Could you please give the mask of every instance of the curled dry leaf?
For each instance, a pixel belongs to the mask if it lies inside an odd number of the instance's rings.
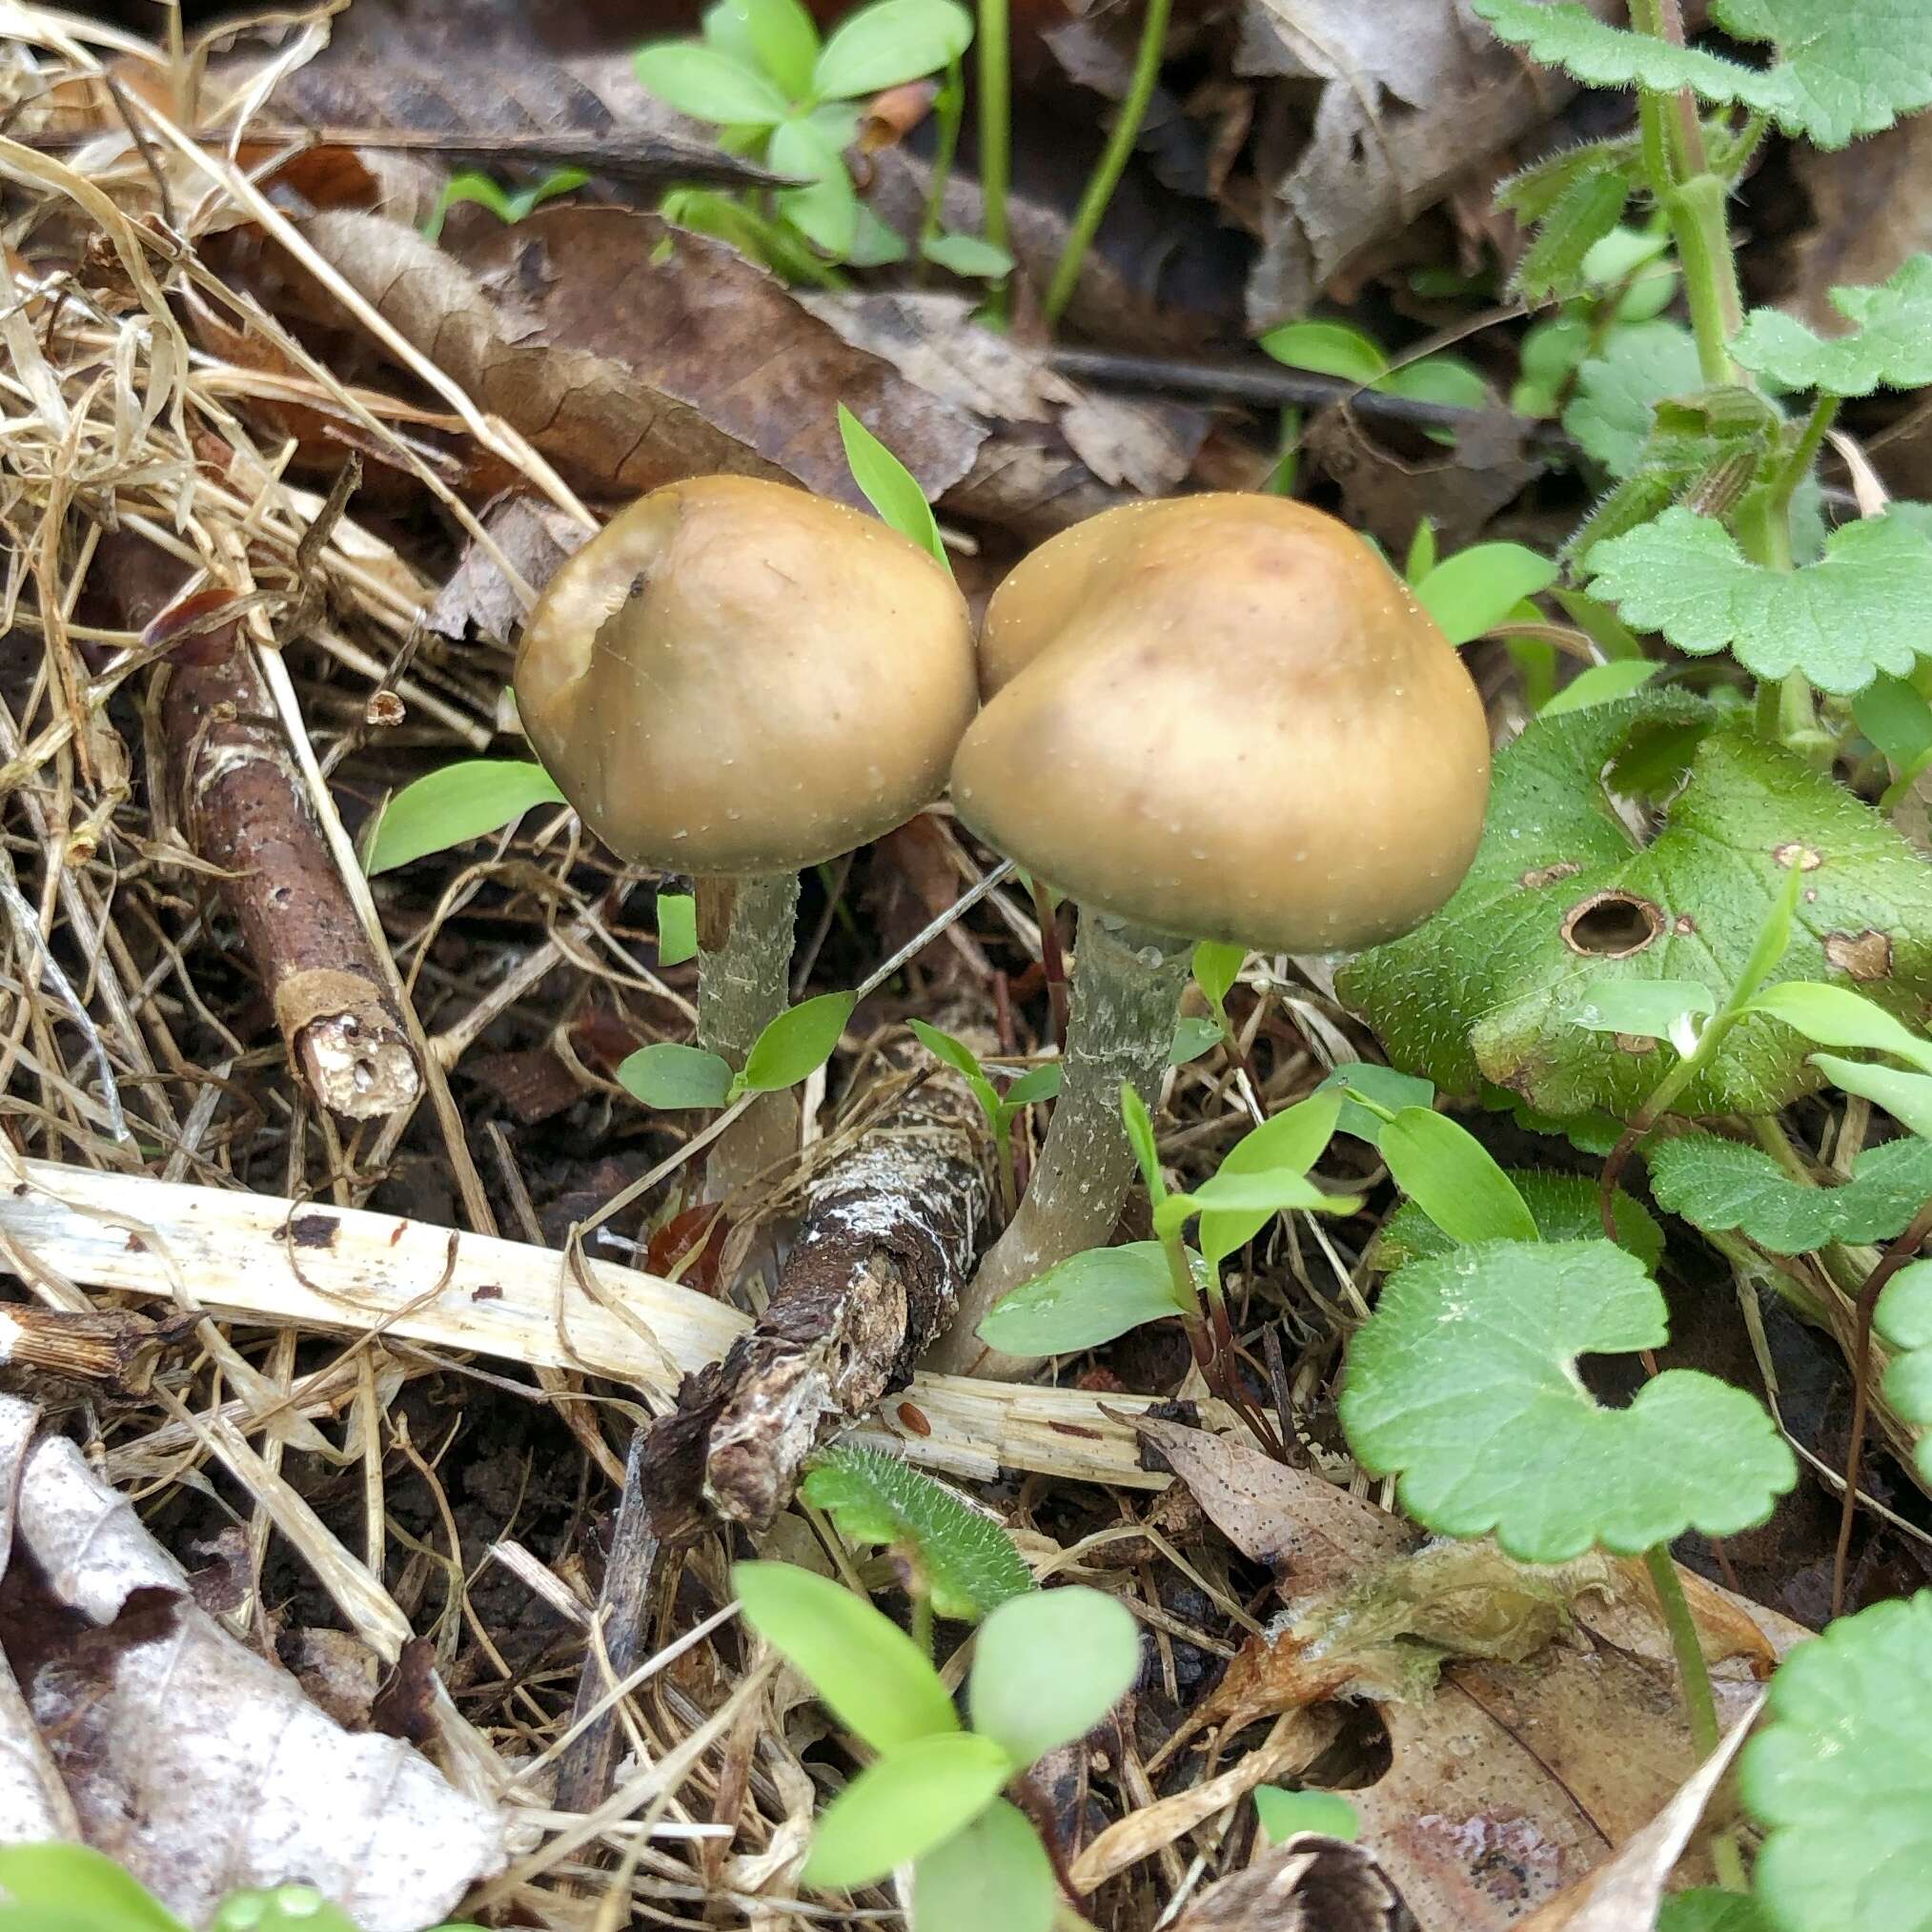
[[[540,593],[558,568],[590,535],[576,519],[540,498],[521,493],[503,496],[484,507],[479,519],[497,551],[472,539],[467,542],[456,567],[423,616],[426,629],[458,642],[473,633],[494,642],[508,645],[526,616],[523,599],[506,576],[498,558],[506,561],[531,592]]]
[[[842,400],[899,455],[931,496],[966,475],[985,430],[904,380],[885,362],[848,345],[800,306],[777,280],[723,245],[628,209],[547,207],[511,227],[476,231],[459,260],[403,225],[358,210],[320,214],[305,224],[306,238],[403,335],[489,409],[523,434],[578,486],[603,495],[641,493],[681,477],[718,472],[799,481],[824,496],[859,503],[837,428],[836,406]]]
[[[1251,1865],[1208,1888],[1175,1923],[1174,1932],[1414,1932],[1416,1922],[1394,1885],[1367,1850],[1341,1840],[1304,1832],[1266,1850]]]
[[[1263,92],[1256,109],[1256,148],[1263,159],[1263,249],[1249,284],[1248,315],[1255,331],[1306,313],[1329,280],[1441,198],[1458,179],[1546,118],[1575,91],[1561,75],[1538,72],[1492,36],[1465,5],[1415,0],[1364,7],[1358,0],[1246,0],[1235,71],[1287,82]],[[1312,126],[1306,123],[1307,82],[1321,86]],[[1599,14],[1617,10],[1610,0],[1590,0]]]
[[[1364,1835],[1426,1932],[1483,1932],[1512,1924],[1587,1875],[1656,1816],[1693,1767],[1666,1636],[1638,1568],[1593,1557],[1556,1571],[1518,1565],[1481,1545],[1425,1545],[1410,1526],[1312,1474],[1286,1468],[1233,1440],[1143,1418],[1135,1425],[1238,1549],[1273,1568],[1287,1612],[1276,1634],[1245,1646],[1224,1679],[1219,1714],[1238,1723],[1352,1691],[1374,1699],[1389,1739],[1391,1766],[1378,1780],[1349,1796],[1363,1818]],[[1709,1657],[1742,1659],[1716,1675],[1720,1720],[1733,1723],[1750,1705],[1774,1655],[1806,1633],[1771,1613],[1742,1610],[1698,1577],[1684,1578]]]
[[[454,1791],[427,1760],[393,1738],[345,1733],[308,1701],[292,1677],[238,1643],[195,1603],[182,1570],[149,1535],[127,1500],[94,1475],[71,1441],[38,1434],[31,1406],[0,1396],[0,1495],[11,1506],[0,1524],[0,1638],[8,1666],[0,1676],[0,1796],[20,1804],[0,1816],[0,1840],[76,1835],[122,1862],[184,1922],[204,1925],[228,1891],[303,1880],[316,1886],[369,1932],[411,1932],[446,1915],[472,1883],[504,1864],[503,1823],[498,1813]]]

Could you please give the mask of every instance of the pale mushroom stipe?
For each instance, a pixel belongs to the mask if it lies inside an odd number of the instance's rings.
[[[943,790],[948,763],[976,702],[970,620],[947,571],[917,545],[866,515],[775,482],[718,475],[669,484],[632,504],[561,566],[528,619],[514,675],[519,711],[535,750],[587,825],[621,859],[694,878],[700,950],[699,1043],[739,1069],[760,1032],[785,1008],[800,868],[834,857],[897,827]],[[795,1137],[795,1104],[782,1092],[761,1096],[721,1141],[710,1161],[708,1191],[717,1199],[784,1158]]]
[[[1475,854],[1488,796],[1489,737],[1481,702],[1458,656],[1385,562],[1348,526],[1303,504],[1263,495],[1214,494],[1115,508],[1051,539],[1009,575],[989,602],[979,646],[983,708],[962,740],[951,771],[955,811],[984,840],[1081,905],[1062,1089],[1025,1201],[979,1271],[955,1328],[934,1353],[938,1367],[1008,1373],[1022,1365],[988,1353],[973,1330],[996,1300],[1070,1254],[1110,1239],[1134,1165],[1118,1112],[1123,1080],[1151,1101],[1164,1071],[1191,943],[1205,938],[1291,954],[1352,951],[1412,930],[1450,898]]]

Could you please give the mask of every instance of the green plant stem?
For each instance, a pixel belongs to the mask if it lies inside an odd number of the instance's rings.
[[[979,164],[982,197],[982,233],[988,243],[1011,254],[1007,205],[1010,182],[1010,31],[1008,0],[979,0],[977,40]],[[1010,315],[1010,278],[990,290],[986,307],[991,318],[1004,322]]]
[[[1074,293],[1085,259],[1135,144],[1159,75],[1170,10],[1170,0],[1146,0],[1143,23],[1129,87],[1102,154],[1083,193],[1072,228],[1058,261],[1042,306],[1048,328],[1056,324]]]
[[[1014,1108],[992,1122],[1003,1215],[1009,1222],[1017,1209],[1019,1200],[1013,1146],[1013,1135],[1019,1113],[1024,1109]]]
[[[1694,1747],[1698,1760],[1707,1758],[1717,1747],[1719,1738],[1714,1693],[1696,1623],[1667,1544],[1652,1545],[1644,1557],[1666,1624],[1680,1677]]]
[[[956,58],[947,69],[946,79],[934,100],[935,148],[926,197],[918,238],[922,258],[925,245],[938,235],[943,226],[945,198],[953,166],[964,116],[965,86],[962,65]]]
[[[931,1659],[934,1654],[934,1614],[930,1595],[925,1588],[915,1587],[911,1593],[910,1607],[910,1635],[925,1657]]]

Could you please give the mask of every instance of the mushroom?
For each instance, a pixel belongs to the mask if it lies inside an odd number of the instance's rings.
[[[785,1008],[800,871],[897,827],[942,790],[949,759],[976,703],[971,631],[965,603],[945,567],[916,544],[868,516],[771,481],[713,475],[669,484],[634,502],[560,567],[529,617],[514,670],[522,722],[539,756],[586,824],[622,860],[694,878],[700,955],[699,1042],[738,1069],[763,1027]],[[790,1151],[797,1119],[788,1094],[763,1095],[718,1143],[709,1165],[709,1192],[720,1199]]]
[[[1010,1373],[1022,1365],[990,1355],[973,1330],[996,1300],[1068,1256],[1109,1238],[1134,1167],[1118,1108],[1123,1080],[1151,1101],[1165,1069],[1192,941],[1209,939],[1290,954],[1352,951],[1411,930],[1449,899],[1476,852],[1487,797],[1490,749],[1483,705],[1456,653],[1377,554],[1343,523],[1302,504],[1265,495],[1213,494],[1113,509],[1051,539],[1007,578],[988,605],[979,650],[984,707],[961,742],[950,776],[955,811],[985,841],[1080,903],[1062,1090],[1022,1207],[981,1267],[937,1365]]]

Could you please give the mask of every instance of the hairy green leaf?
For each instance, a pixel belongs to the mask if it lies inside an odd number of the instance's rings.
[[[1001,1298],[976,1330],[981,1339],[1006,1352],[1024,1356],[1067,1353],[1098,1346],[1148,1322],[1196,1312],[1178,1303],[1169,1264],[1158,1242],[1147,1241],[1082,1251]]]
[[[541,765],[530,761],[469,760],[449,764],[403,787],[386,803],[368,844],[365,870],[371,876],[404,865],[418,858],[478,838],[514,823],[537,803],[565,803],[562,793]]]
[[[1593,1240],[1603,1235],[1597,1181],[1592,1176],[1513,1168],[1505,1172],[1528,1209],[1543,1241],[1555,1243]],[[1406,1201],[1386,1221],[1371,1251],[1371,1263],[1378,1271],[1389,1272],[1416,1260],[1444,1255],[1462,1244],[1437,1227],[1414,1201]],[[1619,1189],[1613,1195],[1618,1243],[1654,1273],[1661,1260],[1665,1246],[1663,1230],[1646,1208]]]
[[[1788,1176],[1769,1153],[1701,1131],[1662,1140],[1648,1153],[1652,1189],[1659,1206],[1708,1231],[1739,1230],[1773,1253],[1789,1254],[1810,1251],[1832,1242],[1867,1243],[1886,1240],[1901,1231],[1932,1191],[1932,1143],[1907,1137],[1868,1149],[1858,1157],[1850,1179],[1835,1187],[1807,1186]]]
[[[1402,1269],[1386,1282],[1375,1314],[1352,1340],[1339,1413],[1353,1454],[1371,1474],[1398,1476],[1401,1504],[1423,1526],[1459,1537],[1494,1533],[1506,1554],[1535,1563],[1564,1562],[1595,1545],[1633,1556],[1693,1528],[1710,1535],[1731,1535],[1762,1521],[1796,1478],[1796,1461],[1762,1407],[1746,1393],[1696,1371],[1670,1370],[1647,1382],[1625,1410],[1601,1408],[1576,1374],[1578,1356],[1660,1347],[1668,1337],[1663,1298],[1637,1260],[1607,1241],[1559,1243],[1488,1242]]]
[[[1743,366],[1792,389],[1818,389],[1840,397],[1861,397],[1881,386],[1910,389],[1932,381],[1932,254],[1911,256],[1886,282],[1876,287],[1836,287],[1829,292],[1832,304],[1858,326],[1855,334],[1825,339],[1796,319],[1773,309],[1754,311],[1731,344],[1732,355]]]
[[[919,1932],[1049,1932],[1058,1912],[1060,1891],[1050,1860],[1029,1820],[1007,1800],[998,1799],[963,1829],[916,1861],[913,1879],[913,1923]]]
[[[1859,964],[1861,992],[1888,1010],[1914,1012],[1932,990],[1932,872],[1885,821],[1794,756],[1731,725],[1706,733],[1698,746],[1688,783],[1670,800],[1657,837],[1642,845],[1614,806],[1604,783],[1637,747],[1693,728],[1711,715],[1686,694],[1657,691],[1532,723],[1496,760],[1485,838],[1469,876],[1444,910],[1413,934],[1360,955],[1337,976],[1343,997],[1371,1021],[1391,1058],[1453,1093],[1474,1093],[1485,1078],[1558,1119],[1598,1108],[1627,1119],[1646,1099],[1667,1066],[1657,1050],[1578,1029],[1568,1021],[1580,986],[1598,978],[1688,980],[1727,990],[1738,979],[1795,862],[1806,872],[1793,945],[1777,971],[1782,979],[1842,980],[1841,959]],[[1686,1114],[1773,1112],[1818,1083],[1801,1040],[1780,1023],[1757,1013],[1743,1020],[1678,1103]]]
[[[1112,1596],[1083,1585],[1038,1591],[1010,1600],[992,1613],[980,1627],[968,1686],[968,1703],[974,1730],[998,1740],[1019,1768],[1028,1767],[1047,1752],[1088,1733],[1133,1684],[1141,1662],[1138,1626],[1132,1615]]]
[[[820,1816],[800,1882],[809,1886],[848,1888],[881,1879],[900,1864],[919,1859],[971,1822],[991,1802],[1017,1767],[1007,1752],[989,1737],[957,1732],[921,1738],[895,1747],[853,1779]]]
[[[1587,287],[1584,265],[1591,249],[1617,225],[1632,189],[1625,170],[1617,167],[1595,172],[1579,172],[1539,216],[1536,234],[1518,263],[1512,285],[1515,292],[1530,302],[1575,296]]]
[[[1673,321],[1656,320],[1614,331],[1600,355],[1585,358],[1578,367],[1575,396],[1563,415],[1563,425],[1580,446],[1615,478],[1629,478],[1638,468],[1657,400],[1699,388],[1702,373],[1691,333]]]
[[[1861,519],[1831,534],[1820,561],[1789,572],[1753,563],[1719,521],[1675,505],[1652,522],[1592,547],[1583,562],[1596,575],[1592,592],[1617,605],[1626,623],[1662,633],[1678,648],[1701,657],[1728,647],[1746,669],[1772,682],[1798,669],[1818,688],[1839,696],[1858,692],[1882,671],[1901,676],[1910,671],[1932,624],[1932,544],[1916,529],[1887,517]]]
[[[813,1468],[802,1487],[805,1498],[833,1516],[842,1534],[852,1541],[894,1548],[910,1557],[938,1616],[975,1623],[998,1604],[1033,1587],[1031,1576],[1006,1529],[942,1484],[895,1456],[855,1445],[832,1448]]]
[[[864,1598],[836,1582],[787,1563],[758,1561],[734,1564],[730,1579],[747,1622],[803,1676],[841,1723],[875,1751],[889,1752],[918,1739],[959,1731],[958,1717],[943,1680],[916,1643]]]
[[[1738,1784],[1745,1807],[1768,1833],[1754,1871],[1754,1893],[1777,1932],[1922,1932],[1932,1922],[1932,1594],[1922,1591],[1909,1599],[1883,1601],[1831,1624],[1821,1636],[1792,1650],[1771,1680],[1766,1721],[1742,1749]]]

